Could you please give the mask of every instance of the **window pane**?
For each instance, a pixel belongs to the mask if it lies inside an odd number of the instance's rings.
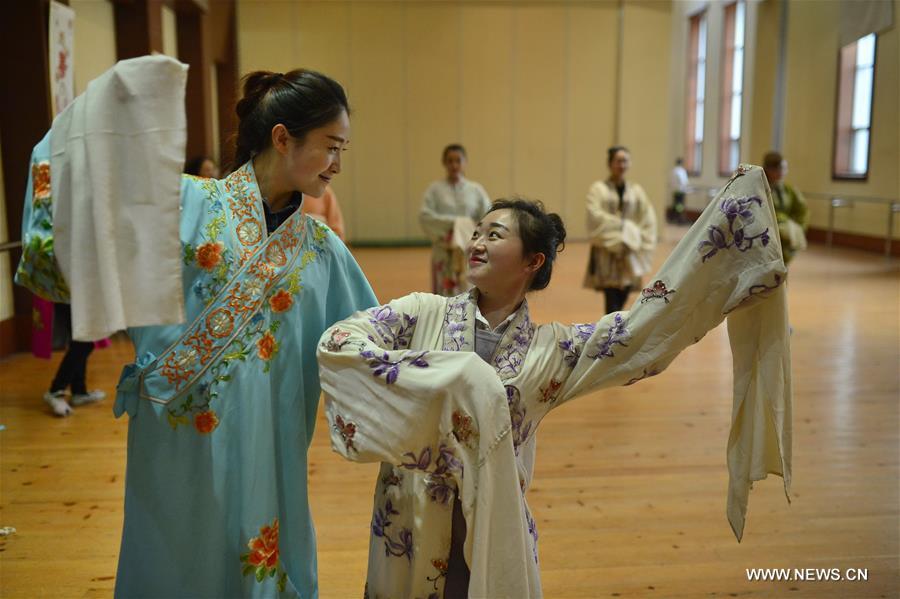
[[[734,140],[740,138],[741,124],[741,106],[742,98],[740,94],[732,95],[731,106],[731,114],[730,139]]]
[[[735,17],[735,26],[734,45],[737,47],[742,47],[744,39],[744,13],[745,9],[744,2],[740,1],[736,4]]]
[[[862,129],[854,132],[851,147],[851,162],[850,169],[851,173],[860,174],[864,174],[867,169],[868,145],[869,137],[869,133],[868,129]]]
[[[706,35],[706,19],[704,14],[700,21],[699,28],[698,51],[698,55],[701,59],[705,59],[706,55],[706,42],[707,44]]]
[[[736,48],[734,51],[732,89],[733,93],[739,93],[742,91],[743,69],[743,48]]]
[[[851,126],[855,129],[868,127],[870,122],[871,99],[873,71],[872,67],[857,70],[854,83],[853,102],[852,121]]]
[[[702,62],[698,64],[697,79],[697,100],[702,101],[705,97],[705,63]]]
[[[858,67],[869,66],[873,65],[875,57],[874,53],[875,47],[875,34],[870,34],[860,38],[857,42],[857,59],[856,63]]]
[[[695,167],[699,172],[702,158],[702,143],[697,143],[694,147],[694,154],[693,158]]]
[[[696,106],[695,117],[695,125],[694,138],[696,142],[701,142],[703,139],[703,119],[704,107],[702,102],[698,102]]]
[[[739,142],[738,140],[734,140],[730,142],[729,155],[729,165],[728,170],[735,170],[739,163],[739,152],[740,154]]]

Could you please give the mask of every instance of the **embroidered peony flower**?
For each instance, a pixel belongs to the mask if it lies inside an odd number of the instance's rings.
[[[434,568],[438,570],[442,575],[447,573],[448,567],[448,561],[444,559],[432,559],[431,562]]]
[[[292,295],[287,290],[281,289],[269,298],[269,303],[273,312],[280,313],[289,310],[292,306],[294,301]]]
[[[219,423],[219,420],[215,412],[211,410],[207,410],[199,413],[194,416],[194,425],[197,431],[203,434],[208,434],[214,431],[217,427]]]
[[[270,525],[266,525],[260,528],[260,533],[258,537],[251,538],[247,545],[250,551],[246,556],[246,562],[251,565],[257,567],[262,566],[267,569],[274,569],[278,564],[279,556],[278,537],[279,527],[278,520],[276,517]]]
[[[224,250],[224,244],[221,242],[211,242],[200,245],[196,249],[196,260],[198,265],[202,268],[208,271],[219,265],[222,259],[222,254]]]
[[[270,332],[266,332],[257,343],[257,354],[260,359],[267,361],[271,359],[274,354],[278,351],[278,345],[274,337]]]
[[[33,200],[38,200],[47,199],[50,195],[50,172],[49,163],[47,161],[32,165]]]

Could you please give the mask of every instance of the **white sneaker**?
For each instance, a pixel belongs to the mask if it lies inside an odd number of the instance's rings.
[[[101,390],[92,390],[85,394],[73,394],[71,401],[72,406],[77,407],[103,400],[106,396],[105,392]]]
[[[65,391],[58,391],[56,392],[46,392],[43,396],[44,401],[51,407],[55,415],[62,417],[65,417],[71,414],[73,410],[66,400],[66,396]]]

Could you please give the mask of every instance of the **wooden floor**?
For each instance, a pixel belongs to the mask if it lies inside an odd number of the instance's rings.
[[[744,542],[736,543],[724,515],[727,480],[725,450],[731,407],[731,358],[722,326],[685,352],[665,373],[634,386],[606,391],[563,406],[544,421],[539,434],[536,475],[529,499],[538,522],[544,591],[547,597],[897,597],[900,584],[898,417],[900,346],[900,270],[877,255],[814,246],[793,263],[789,287],[794,367],[794,482],[791,506],[786,503],[779,478],[762,481],[752,492]],[[21,354],[0,362],[0,451],[0,526],[14,526],[19,532],[0,541],[0,594],[4,597],[109,597],[112,593],[121,528],[127,419],[113,419],[110,402],[79,409],[68,419],[55,419],[40,399],[61,356],[47,362]],[[310,455],[310,490],[318,536],[321,597],[326,599],[360,597],[364,581],[374,468],[345,463],[330,451],[326,428],[320,420]],[[577,322],[600,317],[600,297],[579,287],[588,247],[573,243],[561,256],[551,287],[530,299],[535,320]],[[428,255],[425,249],[358,250],[356,254],[382,300],[425,287]],[[866,568],[867,582],[747,581],[746,568]],[[95,352],[90,364],[89,381],[112,395],[122,363],[131,359],[129,342],[120,339],[111,349]],[[670,229],[656,257],[660,263],[682,230]]]

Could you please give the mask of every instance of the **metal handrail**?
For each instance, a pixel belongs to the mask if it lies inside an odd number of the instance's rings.
[[[893,240],[894,214],[900,212],[900,200],[896,199],[860,196],[835,195],[816,193],[810,193],[803,196],[813,199],[829,201],[828,229],[826,236],[828,247],[832,247],[833,241],[835,213],[836,209],[855,206],[855,202],[881,204],[888,208],[887,226],[884,244],[884,256],[890,260]]]

